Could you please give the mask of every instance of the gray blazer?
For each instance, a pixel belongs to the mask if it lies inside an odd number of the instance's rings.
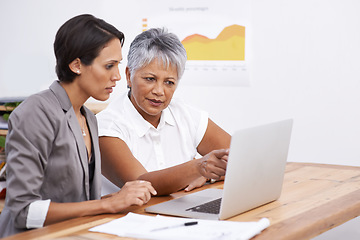
[[[92,186],[89,186],[89,176],[87,152],[79,124],[69,98],[59,82],[55,81],[49,89],[29,97],[12,112],[9,121],[9,130],[6,142],[7,164],[7,186],[6,201],[4,209],[0,216],[0,237],[6,236],[26,230],[26,222],[29,205],[32,201],[49,199],[54,202],[77,202],[100,198],[101,173],[100,166],[100,154],[98,140],[98,132],[96,118],[90,110],[83,106],[81,110],[86,118],[91,135],[95,158],[95,171]]]

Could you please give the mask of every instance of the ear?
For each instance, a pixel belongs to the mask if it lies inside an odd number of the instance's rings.
[[[132,83],[131,82],[131,76],[130,71],[128,67],[127,66],[125,70],[127,82],[127,86],[131,88]]]
[[[69,65],[70,70],[76,74],[79,75],[81,74],[81,60],[78,58],[77,58],[73,60]]]

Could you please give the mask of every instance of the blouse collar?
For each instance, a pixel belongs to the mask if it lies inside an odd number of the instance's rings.
[[[170,107],[170,105],[162,111],[160,119],[160,122],[157,128],[156,128],[142,117],[141,115],[134,106],[130,100],[127,94],[125,94],[124,101],[125,113],[129,115],[133,122],[132,123],[133,127],[135,131],[139,137],[143,137],[150,129],[153,129],[159,131],[167,124],[171,126],[175,126],[175,121],[174,117],[171,112]]]

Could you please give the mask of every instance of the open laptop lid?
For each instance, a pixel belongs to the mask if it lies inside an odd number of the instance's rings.
[[[234,213],[240,213],[251,209],[275,200],[280,197],[290,141],[293,122],[293,119],[285,120],[236,131],[232,137],[229,156],[229,160],[227,168],[219,219],[226,219],[235,215]]]
[[[207,189],[185,195],[179,198],[151,206],[145,209],[146,212],[203,219],[226,219],[277,199],[280,196],[290,140],[292,125],[293,120],[282,121],[254,127],[236,131],[232,137],[229,156],[228,163],[224,185],[224,190],[218,189]],[[222,197],[220,214],[212,214],[186,211],[188,209],[215,199]]]

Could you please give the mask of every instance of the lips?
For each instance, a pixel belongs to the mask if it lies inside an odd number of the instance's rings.
[[[163,101],[154,99],[148,99],[148,100],[150,104],[151,105],[157,107],[163,104]]]
[[[107,87],[106,90],[110,93],[114,92],[113,91],[114,86],[115,88],[115,85],[111,87]]]

